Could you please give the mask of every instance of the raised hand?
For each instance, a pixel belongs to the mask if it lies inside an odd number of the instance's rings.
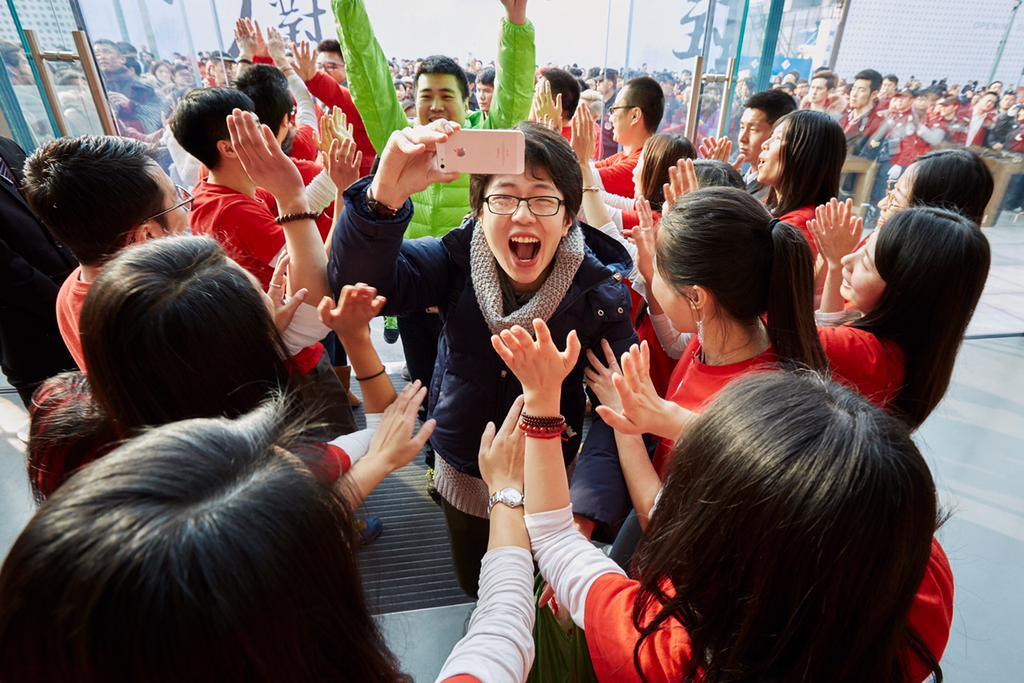
[[[360,178],[360,168],[362,161],[362,152],[357,149],[353,139],[348,138],[341,141],[337,139],[333,140],[327,154],[324,155],[325,166],[337,190],[343,192]]]
[[[722,161],[728,163],[732,149],[732,143],[730,139],[726,137],[719,137],[709,136],[704,139],[700,146],[699,153],[701,158],[705,159]]]
[[[307,82],[313,79],[317,72],[317,68],[315,58],[312,47],[308,41],[301,41],[292,45],[292,55],[291,66],[299,77]]]
[[[663,185],[663,194],[666,199],[661,213],[667,212],[683,196],[698,189],[698,184],[692,159],[679,159],[675,166],[669,168],[669,182]]]
[[[424,423],[418,432],[414,431],[419,408],[426,396],[427,390],[418,380],[406,386],[391,405],[385,410],[380,424],[371,441],[366,459],[372,458],[383,465],[387,470],[392,472],[401,468],[410,463],[423,448],[434,430],[437,421],[431,419]]]
[[[274,270],[267,293],[274,305],[274,318],[275,326],[280,334],[284,334],[290,325],[299,307],[303,302],[309,291],[305,288],[298,290],[290,299],[287,294],[288,288],[287,268],[290,262],[289,254],[284,254],[278,261]]]
[[[295,164],[285,155],[273,134],[266,125],[261,125],[254,114],[236,109],[227,118],[227,125],[232,147],[247,174],[256,185],[272,193],[280,206],[303,196],[304,190],[303,180]]]
[[[547,79],[541,78],[538,82],[533,99],[528,120],[532,122],[539,123],[557,132],[561,130],[562,112],[562,102],[561,93],[553,98],[550,83]]]
[[[602,362],[592,350],[588,349],[586,353],[589,365],[584,371],[585,381],[588,387],[593,391],[601,405],[605,405],[613,410],[621,412],[622,404],[614,387],[612,378],[615,373],[621,375],[622,371],[611,347],[607,340],[602,339],[601,346],[606,361]]]
[[[621,409],[617,410],[605,405],[597,406],[597,413],[610,427],[625,434],[634,435],[651,434],[674,440],[683,432],[693,414],[674,403],[660,398],[650,378],[650,353],[646,340],[638,346],[634,344],[621,358],[622,373],[613,373],[612,382],[621,404]]]
[[[655,257],[655,248],[657,236],[660,229],[660,220],[656,221],[648,201],[644,197],[639,197],[635,204],[639,219],[639,225],[635,228],[623,231],[624,236],[632,240],[637,248],[636,262],[637,268],[649,288],[653,280]]]
[[[265,57],[269,56],[261,28],[258,23],[248,18],[238,18],[235,25],[235,38],[239,48],[240,58],[251,60],[255,57]]]
[[[501,0],[506,10],[506,17],[509,22],[513,24],[521,25],[526,22],[526,18],[527,0]]]
[[[450,183],[459,177],[459,173],[439,171],[436,160],[436,143],[447,141],[449,135],[460,128],[459,124],[440,119],[426,126],[407,127],[392,133],[381,155],[378,170],[373,179],[371,190],[375,199],[389,207],[398,208],[412,195],[437,182]]]
[[[525,441],[525,433],[516,427],[525,401],[521,395],[513,403],[500,428],[496,429],[494,423],[488,422],[481,437],[478,461],[481,477],[487,486],[490,494],[505,488],[512,488],[523,492]]]
[[[357,339],[366,339],[370,337],[369,325],[371,320],[378,316],[386,303],[386,298],[377,294],[376,288],[362,283],[344,286],[339,294],[337,306],[331,297],[324,297],[318,307],[321,322],[335,332],[344,344],[349,341]]]
[[[336,106],[329,112],[320,117],[318,128],[318,148],[326,158],[330,152],[332,141],[336,139],[342,141],[349,139],[354,140],[352,124],[348,123],[346,114],[340,107]]]
[[[587,106],[578,106],[571,122],[571,144],[580,163],[587,163],[593,158],[596,145],[593,116]]]
[[[268,29],[267,33],[266,42],[267,51],[277,67],[283,71],[291,67],[291,64],[287,57],[286,46],[283,37],[277,29],[272,27]]]
[[[808,222],[808,227],[815,239],[819,252],[830,269],[841,269],[841,259],[855,250],[860,241],[863,230],[863,219],[854,214],[852,198],[840,203],[835,197],[827,203],[815,208],[815,217]]]
[[[575,365],[582,347],[575,330],[569,333],[565,352],[559,351],[553,342],[549,329],[543,320],[535,319],[533,323],[536,340],[523,328],[518,325],[491,337],[492,347],[522,384],[528,402],[531,396],[548,396],[560,394],[562,382]]]

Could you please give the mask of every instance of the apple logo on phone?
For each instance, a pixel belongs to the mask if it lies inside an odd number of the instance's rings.
[[[466,156],[466,151],[464,147],[456,147],[454,150],[455,156],[461,158]]]

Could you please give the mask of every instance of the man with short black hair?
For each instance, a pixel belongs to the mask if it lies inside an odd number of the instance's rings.
[[[738,139],[739,153],[751,167],[744,177],[749,192],[762,199],[767,196],[770,189],[761,187],[757,182],[756,161],[763,145],[770,137],[779,119],[797,109],[794,99],[784,91],[775,89],[754,93],[744,104],[744,110],[740,119],[740,131]]]
[[[894,74],[888,74],[883,77],[882,83],[879,92],[878,100],[879,104],[879,111],[884,111],[888,109],[890,101],[897,91],[899,82],[898,76]]]
[[[477,75],[476,93],[479,109],[484,115],[489,114],[493,100],[495,85],[495,69],[492,67],[486,67]]]
[[[839,120],[843,112],[842,98],[832,93],[836,86],[836,76],[829,70],[820,70],[813,74],[810,82],[810,86],[807,97],[802,100],[800,107],[829,114],[834,119]]]
[[[153,157],[154,149],[132,139],[110,136],[62,137],[37,150],[25,163],[24,196],[37,216],[82,264],[69,273],[56,298],[57,325],[69,352],[79,367],[86,370],[78,324],[81,309],[92,282],[98,277],[105,263],[127,246],[143,241],[186,232],[188,228],[188,212],[192,199],[186,190],[176,187]]]
[[[102,74],[105,87],[108,91],[122,95],[123,99],[116,98],[115,112],[118,119],[123,125],[136,129],[141,134],[153,133],[161,128],[163,124],[161,115],[165,104],[163,99],[153,87],[139,79],[138,75],[127,66],[127,60],[116,43],[106,39],[98,39],[92,44],[97,66]]]
[[[878,71],[866,68],[855,75],[849,98],[849,105],[839,122],[843,128],[847,143],[847,156],[860,156],[873,158],[875,149],[868,147],[868,141],[885,119],[879,114],[876,101],[883,81],[882,75]]]
[[[581,92],[577,79],[565,70],[557,68],[546,68],[541,71],[541,75],[538,81],[538,88],[544,80],[550,85],[552,98],[561,97],[561,107],[560,118],[561,134],[567,141],[571,141],[571,120],[575,113],[580,101]]]
[[[608,110],[614,141],[622,146],[623,151],[596,163],[597,170],[606,191],[621,196],[632,197],[634,193],[633,173],[645,143],[657,130],[664,112],[664,95],[660,85],[652,78],[644,76],[629,81],[616,97],[615,104]]]

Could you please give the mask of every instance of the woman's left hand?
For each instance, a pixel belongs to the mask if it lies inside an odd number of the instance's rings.
[[[527,400],[532,396],[540,397],[560,394],[562,382],[577,362],[581,347],[576,331],[570,332],[567,338],[566,352],[559,351],[552,341],[549,329],[543,320],[537,319],[533,320],[536,342],[524,328],[517,325],[490,338],[494,349],[522,384]]]

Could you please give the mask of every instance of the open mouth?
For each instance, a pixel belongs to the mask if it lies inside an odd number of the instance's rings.
[[[536,261],[539,255],[541,245],[541,241],[535,237],[523,235],[518,235],[509,238],[509,248],[513,263],[519,267],[528,267],[533,265]]]

